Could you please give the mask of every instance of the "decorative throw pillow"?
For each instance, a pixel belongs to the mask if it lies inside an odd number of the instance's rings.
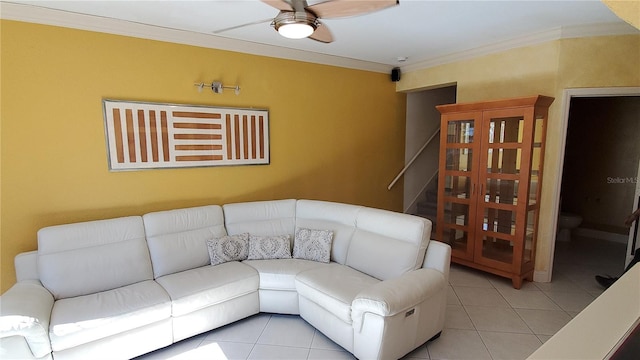
[[[249,249],[248,260],[275,259],[284,259],[291,258],[290,241],[290,235],[272,236],[261,236],[249,235]]]
[[[333,237],[333,231],[327,230],[319,230],[303,228],[297,228],[295,233],[293,255],[294,258],[310,260],[328,263],[330,260],[330,254]]]
[[[249,248],[248,244],[249,234],[247,233],[221,237],[207,240],[207,244],[211,265],[216,265],[231,261],[239,261],[247,259]]]

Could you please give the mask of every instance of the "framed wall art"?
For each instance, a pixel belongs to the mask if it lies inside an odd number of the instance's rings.
[[[124,101],[104,99],[103,104],[109,168],[114,171],[129,170],[237,165],[269,164],[269,118],[268,111],[263,109],[247,109]]]

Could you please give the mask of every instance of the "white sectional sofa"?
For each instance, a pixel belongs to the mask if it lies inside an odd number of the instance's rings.
[[[296,314],[360,359],[397,359],[441,333],[444,322],[450,255],[449,245],[430,240],[431,222],[419,217],[360,206],[320,201],[289,199],[205,206],[150,213],[143,215],[47,227],[38,231],[38,250],[20,254],[15,258],[18,282],[0,298],[0,359],[125,359],[140,355],[260,312]]]

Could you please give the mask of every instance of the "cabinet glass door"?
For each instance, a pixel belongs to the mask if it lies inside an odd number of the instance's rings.
[[[540,181],[542,170],[543,156],[545,133],[546,114],[536,114],[533,126],[533,139],[531,154],[531,167],[529,179],[529,185],[526,222],[526,227],[523,250],[523,267],[532,268],[534,267],[533,261],[535,252],[535,240],[537,237],[537,227],[539,211]]]
[[[472,173],[475,167],[475,150],[476,126],[477,122],[473,114],[464,114],[460,116],[447,120],[441,135],[441,144],[444,144],[444,151],[441,151],[441,164],[445,164],[439,175],[439,187],[438,218],[436,223],[437,239],[450,245],[454,254],[458,257],[472,259],[473,255],[473,248],[470,234],[472,213],[471,200],[474,184]]]
[[[485,119],[483,131],[482,148],[480,176],[480,200],[478,204],[478,215],[476,225],[481,241],[476,242],[475,255],[475,261],[482,264],[507,271],[511,269],[514,263],[514,256],[517,252],[518,240],[518,207],[522,201],[526,205],[526,199],[519,200],[520,190],[523,185],[521,179],[521,172],[528,172],[523,162],[524,118],[521,113],[512,115],[509,111],[485,113]]]

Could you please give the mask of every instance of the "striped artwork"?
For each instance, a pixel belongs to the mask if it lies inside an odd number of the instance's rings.
[[[224,108],[187,105],[179,105],[103,100],[109,165],[111,170],[128,170],[231,165],[269,164],[268,110]]]

